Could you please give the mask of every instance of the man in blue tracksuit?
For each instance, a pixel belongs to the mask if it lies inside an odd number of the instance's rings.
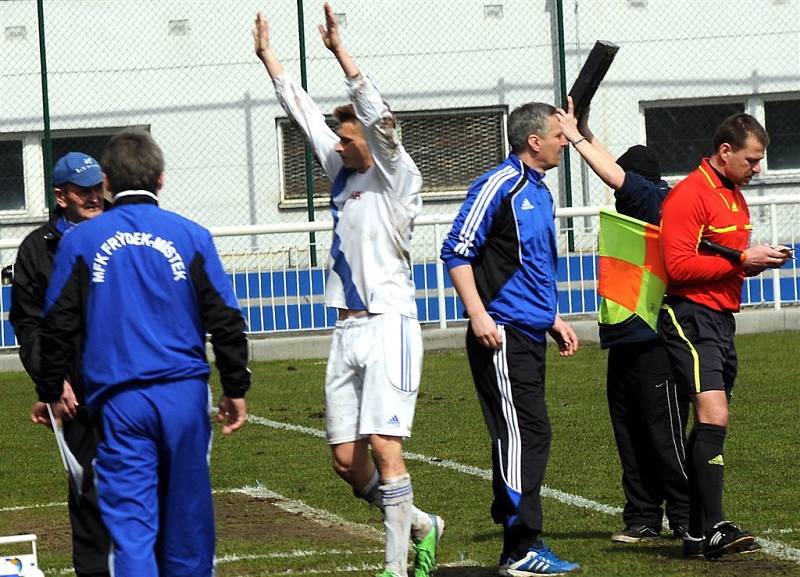
[[[108,143],[102,161],[106,188],[113,194],[113,209],[66,234],[60,243],[44,309],[43,373],[36,383],[40,401],[52,403],[58,400],[74,340],[65,336],[79,334],[87,407],[101,419],[102,435],[95,464],[98,504],[113,541],[110,566],[115,577],[208,577],[212,576],[215,537],[208,462],[210,443],[208,368],[205,352],[205,333],[210,333],[223,388],[217,419],[227,421],[222,433],[231,433],[243,425],[246,413],[244,396],[250,385],[245,323],[208,231],[193,222],[159,208],[157,194],[163,183],[163,154],[147,132],[121,132]]]
[[[531,102],[512,111],[508,120],[508,137],[512,152],[504,162],[474,181],[440,253],[468,315],[467,349],[472,375],[492,441],[494,499],[491,510],[494,521],[504,526],[504,546],[500,558],[500,574],[521,577],[578,571],[580,566],[560,559],[538,538],[543,529],[540,492],[549,453],[551,431],[544,398],[546,335],[554,337],[563,356],[573,355],[579,344],[573,329],[556,314],[556,278],[557,249],[553,197],[543,181],[545,171],[559,165],[561,150],[566,144],[553,106]]]
[[[604,323],[601,311],[600,338],[602,348],[608,349],[607,391],[609,412],[622,467],[622,485],[626,500],[623,512],[624,528],[612,534],[611,540],[621,543],[635,543],[659,538],[665,512],[674,536],[688,539],[689,499],[686,459],[685,425],[687,421],[689,400],[674,379],[667,353],[658,335],[644,320],[633,314],[617,324]],[[662,178],[658,157],[651,149],[641,145],[633,146],[615,160],[588,127],[588,113],[578,120],[571,109],[558,112],[564,134],[592,170],[613,190],[617,212],[657,225],[660,221],[661,205],[670,189]]]

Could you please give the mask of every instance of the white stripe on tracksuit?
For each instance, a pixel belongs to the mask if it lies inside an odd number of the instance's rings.
[[[483,221],[484,215],[493,198],[504,183],[518,173],[513,166],[509,166],[494,174],[490,177],[478,195],[465,219],[459,234],[460,242],[453,248],[454,252],[463,256],[469,256],[469,250],[474,241],[476,232]],[[525,178],[524,171],[521,178]]]
[[[684,463],[686,459],[685,448],[682,441],[680,446],[680,450],[675,440],[676,436],[675,424],[673,418],[673,406],[678,423],[679,431],[683,431],[683,425],[681,420],[678,401],[676,384],[672,383],[672,390],[674,394],[674,406],[670,395],[670,380],[664,385],[670,421],[670,429],[673,446],[675,450],[676,459],[679,465],[684,478],[689,479],[684,467]]]
[[[498,325],[497,329],[500,335],[502,347],[495,351],[493,359],[496,373],[497,385],[500,391],[502,409],[507,429],[507,447],[505,453],[505,465],[503,460],[504,453],[501,440],[498,438],[498,456],[500,461],[499,466],[503,476],[505,484],[515,492],[522,494],[521,467],[521,440],[517,415],[513,402],[513,398],[506,354],[506,342],[505,331],[503,325]]]

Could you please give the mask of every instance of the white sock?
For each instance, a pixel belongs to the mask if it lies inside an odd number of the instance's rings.
[[[359,490],[354,490],[355,495],[384,512],[382,495],[379,489],[379,476],[377,470],[374,470],[372,477],[365,487]],[[425,512],[418,509],[412,502],[411,511],[411,535],[418,540],[424,538],[430,531],[432,527],[432,522],[429,515]]]
[[[420,540],[427,536],[433,526],[431,518],[429,514],[420,510],[412,505],[411,516],[411,534],[413,538]]]
[[[398,477],[387,479],[379,488],[384,509],[385,543],[385,561],[386,569],[394,572],[401,577],[407,577],[407,563],[411,522],[411,510],[413,506],[413,491],[409,473]]]

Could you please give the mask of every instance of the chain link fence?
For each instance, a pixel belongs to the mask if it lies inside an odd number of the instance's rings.
[[[772,137],[764,172],[749,188],[750,195],[800,192],[800,0],[438,0],[371,1],[341,0],[332,4],[341,22],[343,39],[363,71],[373,77],[399,119],[404,141],[424,176],[425,214],[454,214],[471,180],[506,157],[505,119],[512,108],[531,99],[560,104],[596,39],[608,40],[621,48],[592,105],[590,127],[615,156],[635,143],[647,143],[659,152],[664,173],[675,182],[709,152],[712,128],[728,113],[745,110],[762,120]],[[301,76],[301,41],[304,37],[308,90],[326,113],[346,99],[341,69],[321,44],[316,28],[323,18],[321,2],[306,0],[157,1],[153,0],[0,0],[2,43],[0,137],[0,238],[19,238],[46,217],[42,61],[45,65],[53,158],[75,148],[99,157],[106,139],[123,127],[148,129],[164,149],[167,165],[162,205],[210,227],[297,222],[328,219],[327,184],[316,166],[310,190],[306,183],[302,140],[276,101],[269,79],[253,52],[250,31],[256,11],[262,10],[271,22],[273,47],[295,80]],[[274,267],[287,260],[324,260],[330,236],[318,233],[313,247],[306,232],[276,237],[272,235],[220,239],[220,247],[237,260],[268,261]],[[561,207],[611,204],[614,196],[571,150],[570,163],[548,173],[547,181]],[[594,244],[591,222],[576,218],[561,244],[564,250]],[[432,259],[430,238],[418,238],[419,258]],[[44,28],[45,60],[39,49],[39,25]],[[13,260],[13,251],[2,252],[3,263]]]

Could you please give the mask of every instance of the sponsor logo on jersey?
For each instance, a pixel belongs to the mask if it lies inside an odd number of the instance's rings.
[[[535,206],[530,201],[528,198],[524,198],[521,204],[521,210],[531,210],[535,208]]]

